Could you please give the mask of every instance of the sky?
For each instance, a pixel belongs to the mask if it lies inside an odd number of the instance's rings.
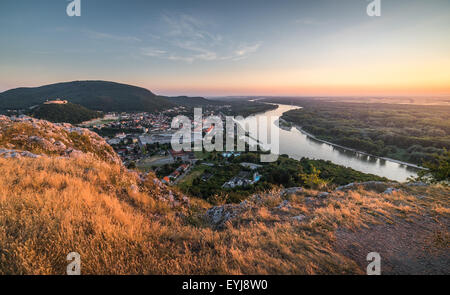
[[[404,95],[431,96],[450,95],[450,0],[381,0],[381,16],[371,16],[365,11],[371,0],[282,0],[272,1],[250,0],[204,1],[196,0],[166,1],[136,0],[81,0],[81,16],[68,17],[66,10],[69,0],[0,0],[0,91],[18,87],[29,87],[74,80],[107,80],[140,86],[162,95],[190,95],[213,96],[243,95],[304,96],[359,96]]]

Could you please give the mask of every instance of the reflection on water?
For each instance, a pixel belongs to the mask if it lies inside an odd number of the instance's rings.
[[[294,127],[289,130],[279,128],[280,154],[286,154],[293,158],[298,160],[304,157],[315,159],[329,160],[337,164],[352,168],[356,170],[381,176],[394,180],[400,181],[404,181],[411,176],[416,176],[416,168],[386,160],[334,146],[317,140],[303,133]],[[298,109],[300,107],[279,104],[278,109],[255,115],[257,119],[262,116],[266,116],[268,121],[266,128],[270,129],[270,124],[274,124],[284,112],[294,109]],[[244,123],[253,117],[249,117],[239,123]],[[251,136],[256,138],[256,134],[249,133]],[[268,132],[270,138],[270,130]],[[261,124],[260,120],[257,121]]]

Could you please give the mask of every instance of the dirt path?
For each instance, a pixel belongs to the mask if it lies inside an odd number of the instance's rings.
[[[450,274],[450,254],[449,231],[450,227],[449,220],[444,218],[438,221],[433,220],[430,216],[413,222],[408,222],[400,218],[393,224],[374,225],[369,229],[361,229],[355,232],[347,230],[337,230],[336,237],[335,247],[338,252],[352,259],[365,271],[368,264],[366,257],[369,252],[378,252],[381,257],[381,270],[382,274]]]

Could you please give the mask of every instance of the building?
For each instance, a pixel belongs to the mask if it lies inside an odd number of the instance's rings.
[[[117,145],[121,143],[121,139],[119,138],[114,138],[107,140],[107,143],[111,145]]]
[[[56,98],[58,99],[52,100],[48,100],[45,102],[43,103],[46,104],[67,104],[68,102],[67,100],[63,100]]]
[[[239,164],[242,166],[253,170],[259,169],[257,168],[260,168],[264,166],[252,163],[243,162]]]

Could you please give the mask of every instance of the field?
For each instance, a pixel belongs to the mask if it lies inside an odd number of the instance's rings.
[[[146,158],[145,158],[136,162],[136,166],[140,169],[146,171],[150,170],[153,167],[158,167],[167,164],[171,164],[175,162],[171,156],[166,156],[156,155]]]

